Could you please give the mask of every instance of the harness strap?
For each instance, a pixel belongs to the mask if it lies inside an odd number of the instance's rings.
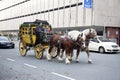
[[[83,45],[81,44],[79,44],[79,43],[75,41],[75,44],[80,47]]]
[[[90,40],[88,39],[89,40],[85,40],[85,46],[89,46],[89,44]]]

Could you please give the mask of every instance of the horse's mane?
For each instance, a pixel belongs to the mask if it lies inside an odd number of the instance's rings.
[[[75,40],[76,41],[79,35],[80,34],[82,33],[76,30],[71,30],[73,31],[69,31],[68,34],[72,39],[73,40]]]

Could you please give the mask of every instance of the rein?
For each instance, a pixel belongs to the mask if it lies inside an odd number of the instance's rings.
[[[75,44],[80,47],[83,45],[81,44],[79,44],[79,43],[75,41]]]

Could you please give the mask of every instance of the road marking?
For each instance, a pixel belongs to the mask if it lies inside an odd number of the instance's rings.
[[[16,60],[9,58],[5,58],[10,61],[14,61]]]
[[[23,64],[27,66],[29,67],[36,68],[38,67],[25,63]]]
[[[53,72],[50,73],[64,78],[65,78],[69,80],[76,80],[73,78],[71,78],[60,74]]]

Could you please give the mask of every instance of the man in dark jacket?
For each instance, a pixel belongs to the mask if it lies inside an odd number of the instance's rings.
[[[35,30],[36,37],[36,41],[35,45],[36,45],[42,42],[42,40],[44,33],[44,29],[42,25],[38,25]]]

